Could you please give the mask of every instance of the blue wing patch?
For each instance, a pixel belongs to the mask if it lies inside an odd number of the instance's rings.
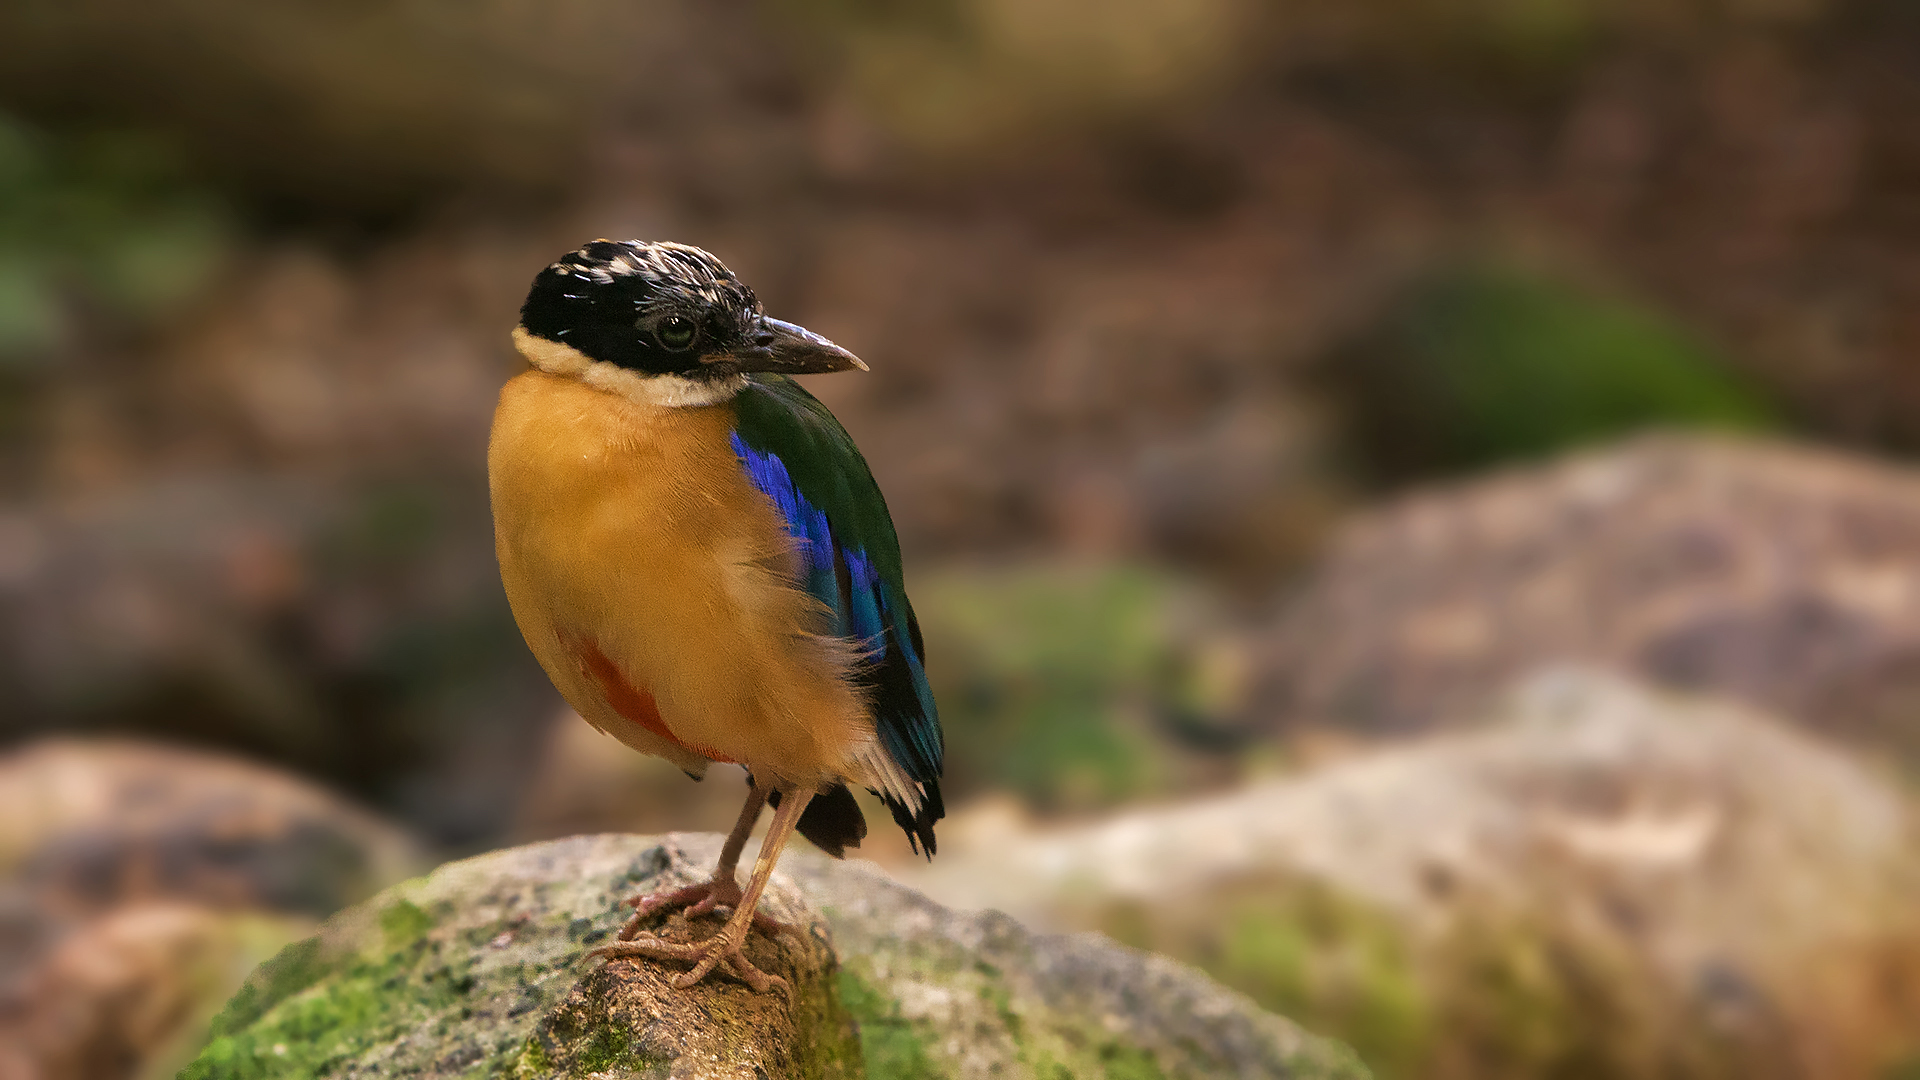
[[[833,520],[802,493],[785,462],[775,453],[754,448],[736,430],[730,441],[750,481],[774,503],[795,542],[805,588],[831,613],[834,632],[856,642],[868,659],[859,679],[870,694],[881,744],[911,779],[923,785],[930,803],[916,815],[888,800],[895,817],[918,847],[933,853],[932,823],[943,814],[937,782],[942,770],[943,744],[935,703],[923,666],[924,646],[905,591],[883,574],[868,551],[849,537],[836,534]]]

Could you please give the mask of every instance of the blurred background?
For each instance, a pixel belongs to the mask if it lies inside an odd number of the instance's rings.
[[[941,898],[1168,952],[1358,1050],[1381,1078],[1920,1078],[1920,853],[1912,828],[1920,743],[1920,7],[1898,0],[728,0],[717,2],[10,0],[0,30],[0,1073],[53,1078],[166,1076],[250,964],[340,906],[446,857],[582,831],[727,828],[744,785],[724,769],[700,786],[599,736],[566,712],[513,627],[493,566],[483,450],[497,387],[521,367],[506,338],[532,273],[589,237],[676,238],[720,254],[769,307],[860,352],[874,372],[810,381],[862,445],[893,507],[948,732],[951,817],[930,868],[878,825],[864,853]]]

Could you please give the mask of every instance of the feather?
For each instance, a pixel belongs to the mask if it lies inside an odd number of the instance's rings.
[[[942,770],[944,745],[935,702],[924,671],[924,644],[906,592],[897,538],[883,497],[856,445],[830,412],[793,380],[777,375],[755,375],[733,402],[738,423],[731,439],[746,476],[774,503],[793,539],[805,589],[829,611],[834,632],[854,643],[863,658],[855,677],[872,706],[877,744],[862,757],[866,780],[884,801],[917,850],[934,851],[933,823],[945,815],[938,784]]]
[[[838,785],[817,795],[804,809],[796,827],[800,834],[833,858],[844,858],[846,848],[857,848],[867,834],[867,825],[858,803],[845,785]],[[768,804],[777,810],[783,794],[776,789],[768,792]]]

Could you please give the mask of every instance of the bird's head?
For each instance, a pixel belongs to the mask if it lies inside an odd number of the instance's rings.
[[[698,406],[725,400],[744,387],[751,372],[815,373],[867,368],[850,352],[801,327],[765,316],[754,294],[719,259],[699,248],[667,242],[615,241],[601,239],[564,256],[536,275],[513,336],[516,347],[535,367],[643,402],[673,406]]]

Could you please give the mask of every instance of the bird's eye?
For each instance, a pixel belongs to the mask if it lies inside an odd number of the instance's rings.
[[[671,316],[661,321],[654,330],[656,338],[665,349],[676,351],[685,350],[692,345],[697,334],[697,326],[692,320],[679,316]]]

